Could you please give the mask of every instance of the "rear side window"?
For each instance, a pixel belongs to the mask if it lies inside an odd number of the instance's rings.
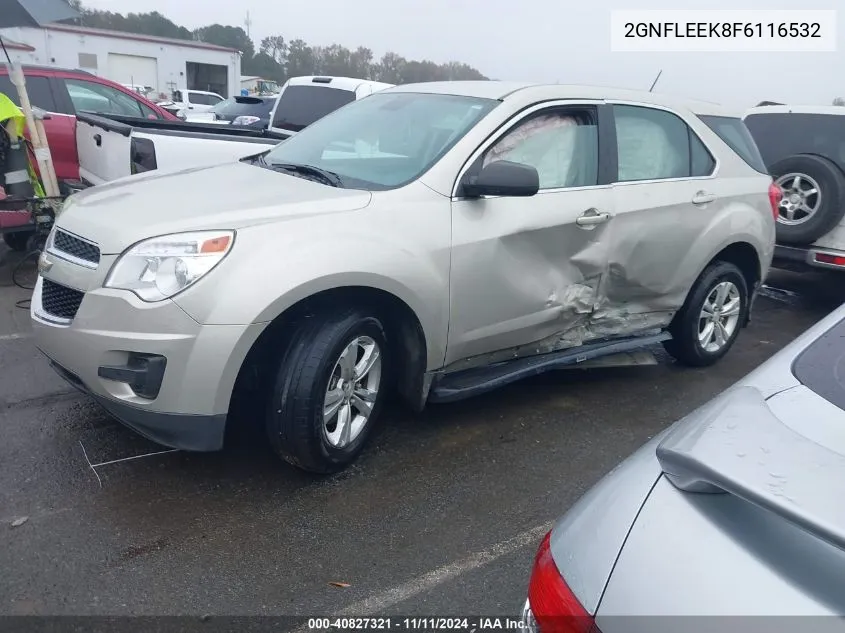
[[[52,92],[48,78],[40,76],[33,76],[25,75],[25,81],[28,95],[33,106],[43,109],[50,112],[58,112],[57,106]],[[13,84],[8,75],[0,75],[0,91],[8,96],[16,105],[20,106],[17,89]]]
[[[699,118],[751,167],[760,173],[768,173],[768,170],[754,139],[743,121],[739,118],[716,116],[700,116]]]
[[[709,176],[715,168],[715,161],[699,138],[680,117],[668,111],[640,106],[621,106],[614,106],[618,153],[618,182],[627,182]]]
[[[355,100],[355,93],[351,91],[314,85],[288,85],[281,94],[272,125],[272,127],[279,127],[293,131],[299,131],[304,128],[343,106]]]
[[[696,177],[702,177],[712,174],[715,168],[715,161],[707,148],[694,132],[690,128],[689,132],[690,140],[690,150],[691,176]]]

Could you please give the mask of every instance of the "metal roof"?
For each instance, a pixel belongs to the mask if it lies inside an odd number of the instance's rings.
[[[100,37],[159,43],[176,46],[212,50],[233,53],[241,53],[236,49],[194,40],[188,40],[133,33],[99,28],[54,23],[42,26],[44,30],[75,33]]]

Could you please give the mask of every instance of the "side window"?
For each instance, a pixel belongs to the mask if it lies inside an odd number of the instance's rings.
[[[57,106],[51,88],[50,83],[48,78],[41,76],[34,76],[26,75],[25,80],[27,91],[32,105],[50,112],[58,112]],[[0,92],[9,97],[16,105],[20,106],[17,89],[12,83],[8,75],[2,74],[0,77]]]
[[[715,168],[715,160],[698,136],[689,128],[690,150],[690,161],[691,165],[690,176],[695,177],[699,177],[708,176],[712,174]]]
[[[69,95],[76,111],[85,111],[97,114],[113,114],[122,116],[137,117],[143,116],[139,102],[132,97],[110,86],[83,80],[65,79]]]
[[[214,105],[220,101],[218,98],[213,96],[199,93],[189,93],[190,104],[201,105]]]
[[[156,119],[161,119],[162,117],[155,111],[141,102],[137,102],[140,109],[143,117],[147,118]]]
[[[614,106],[616,125],[618,152],[618,182],[690,177],[691,172],[691,156],[690,135],[686,123],[679,117],[667,111],[638,106]]]
[[[488,149],[483,158],[484,166],[496,161],[505,160],[533,166],[539,173],[540,189],[549,189],[597,185],[598,174],[598,143],[596,119],[593,111],[569,108],[547,111],[534,115],[518,124]]]

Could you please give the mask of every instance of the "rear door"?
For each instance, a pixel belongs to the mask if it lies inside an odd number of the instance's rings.
[[[613,188],[615,216],[610,236],[609,270],[604,290],[605,308],[627,322],[629,327],[648,328],[666,325],[673,312],[681,307],[689,289],[706,261],[694,248],[714,216],[727,204],[717,193],[716,160],[698,135],[685,120],[670,110],[650,105],[615,103],[613,107],[618,155],[618,176]]]

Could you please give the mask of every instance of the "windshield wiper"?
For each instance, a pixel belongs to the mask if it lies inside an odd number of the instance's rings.
[[[282,163],[268,163],[271,168],[303,174],[308,174],[318,177],[326,183],[334,187],[343,188],[343,183],[341,177],[335,173],[315,166],[304,164]]]

